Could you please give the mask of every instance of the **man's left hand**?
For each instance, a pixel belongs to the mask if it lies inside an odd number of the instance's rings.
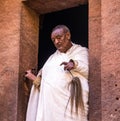
[[[67,62],[63,62],[59,65],[64,65],[64,70],[68,70],[68,71],[73,69],[74,67],[74,63],[71,61]]]

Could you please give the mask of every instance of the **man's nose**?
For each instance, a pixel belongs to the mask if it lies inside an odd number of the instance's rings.
[[[59,41],[56,37],[55,39],[55,43],[56,45]]]

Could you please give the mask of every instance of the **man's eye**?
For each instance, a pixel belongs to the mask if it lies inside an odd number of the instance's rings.
[[[62,36],[58,36],[55,38],[60,39],[62,38]]]
[[[57,39],[61,39],[61,37],[57,37]]]
[[[52,38],[52,41],[55,42],[55,38],[56,39],[60,40],[62,37],[63,36],[57,36],[54,38]]]

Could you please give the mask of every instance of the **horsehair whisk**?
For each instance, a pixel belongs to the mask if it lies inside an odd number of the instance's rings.
[[[71,115],[73,112],[73,106],[75,106],[75,112],[78,116],[78,112],[80,108],[82,112],[84,109],[84,104],[82,94],[82,89],[81,82],[79,78],[79,77],[73,75],[70,70],[67,71],[71,74],[72,78],[72,79],[68,86],[70,86],[70,95],[67,105],[66,106],[66,110],[69,102],[70,100],[71,106]]]

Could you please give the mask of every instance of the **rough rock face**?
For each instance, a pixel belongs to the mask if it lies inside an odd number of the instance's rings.
[[[119,0],[114,1],[110,0],[89,0],[89,35],[90,55],[90,110],[89,117],[90,121],[119,121],[120,119],[120,114],[119,116],[120,108],[120,86],[119,82],[120,78],[120,45],[120,11],[119,6],[120,8],[120,4]]]
[[[38,23],[39,23],[38,19],[38,15],[36,14],[31,10],[30,10],[22,4],[20,0],[7,0],[3,1],[0,1],[0,121],[18,121],[16,120],[23,121],[24,119],[25,111],[26,99],[23,86],[23,80],[24,72],[29,68],[34,67],[37,65],[37,61],[38,41],[38,27],[39,27]]]
[[[24,120],[26,112],[27,104],[29,96],[30,90],[30,88],[32,84],[33,83],[28,80],[25,81],[23,76],[24,76],[26,70],[31,69],[37,69],[38,54],[38,50],[39,30],[39,15],[37,15],[34,11],[27,7],[23,5],[22,7],[21,14],[21,25],[20,40],[20,59],[19,66],[20,64],[19,73],[19,91],[18,96],[19,94],[18,100],[21,100],[19,101],[18,102],[18,117],[19,121]],[[26,85],[28,88],[28,90],[25,89]]]
[[[52,12],[59,11],[61,10],[70,8],[84,4],[87,4],[88,2],[88,0],[62,0],[58,2],[58,0],[44,0],[46,1],[42,0],[38,0],[36,1],[32,0],[28,0],[24,2],[38,13],[40,14],[44,14]]]
[[[90,66],[89,64],[90,69],[89,78],[90,94],[89,103],[89,120],[92,121],[102,121],[101,113],[101,50],[102,52],[101,47],[101,5],[100,1],[102,0],[89,0],[89,56],[90,54],[89,58]]]
[[[102,96],[101,101],[102,99],[102,117],[104,120],[105,121],[109,120],[110,121],[119,121],[120,119],[120,1],[118,0],[113,1],[111,0],[102,0],[101,5],[101,12],[102,20],[101,18],[102,26],[102,34],[101,32],[102,38],[101,45],[102,49],[101,56],[101,76]]]
[[[8,120],[12,121],[16,119],[17,117],[17,104],[18,86],[18,82],[19,64],[19,50],[20,32],[20,6],[18,2],[14,2],[13,0],[11,1],[0,1],[0,121],[4,121]],[[15,8],[16,5],[16,10]],[[11,4],[12,3],[14,4]]]

